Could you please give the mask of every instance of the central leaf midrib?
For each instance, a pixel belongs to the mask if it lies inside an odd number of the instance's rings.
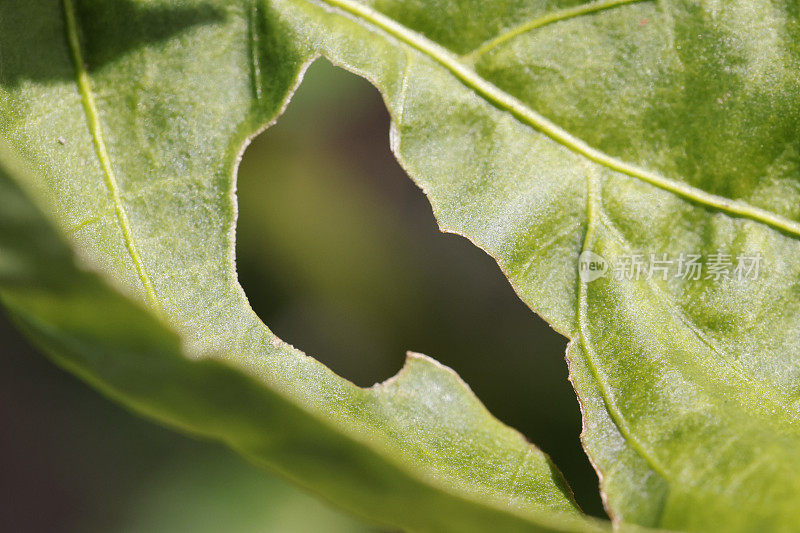
[[[791,235],[795,238],[800,237],[800,223],[764,209],[749,204],[741,200],[735,200],[710,193],[704,190],[623,161],[591,146],[532,109],[520,100],[499,88],[462,62],[460,58],[442,46],[368,6],[349,0],[305,0],[316,4],[321,3],[333,8],[337,8],[358,19],[380,29],[435,61],[488,102],[510,113],[521,122],[545,135],[555,142],[595,163],[614,171],[645,182],[697,204],[735,216],[750,219]]]

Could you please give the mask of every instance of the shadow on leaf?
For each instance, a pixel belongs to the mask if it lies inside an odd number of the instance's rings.
[[[89,71],[98,69],[131,51],[165,41],[198,26],[217,23],[225,18],[225,11],[204,2],[191,7],[152,6],[130,0],[117,0],[112,5],[102,0],[77,0],[75,4],[81,33],[80,37]],[[33,0],[29,2],[5,2],[0,5],[0,85],[13,88],[23,80],[42,82],[74,78],[74,69],[69,55],[62,2],[55,0]]]

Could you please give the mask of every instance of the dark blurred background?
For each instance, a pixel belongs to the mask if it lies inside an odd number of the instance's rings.
[[[277,334],[359,385],[370,385],[397,373],[408,349],[424,353],[454,368],[498,418],[518,429],[551,456],[567,478],[585,512],[603,517],[596,477],[579,445],[580,415],[575,395],[567,379],[564,340],[520,301],[492,259],[461,237],[439,233],[427,200],[406,175],[388,149],[389,117],[377,91],[363,80],[321,60],[314,64],[282,120],[251,144],[239,172],[240,217],[238,235],[239,277],[255,310]],[[45,531],[62,532],[373,532],[379,529],[359,523],[279,480],[260,472],[217,444],[194,440],[133,416],[46,361],[0,316],[0,530],[24,533]]]

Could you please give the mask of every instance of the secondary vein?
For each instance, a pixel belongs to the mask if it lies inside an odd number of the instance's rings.
[[[259,13],[257,0],[252,0],[249,12],[248,21],[249,41],[251,65],[251,72],[254,96],[256,100],[260,100],[262,96],[261,77],[261,69],[259,57],[260,51],[258,27],[258,21]]]
[[[716,341],[708,337],[699,326],[695,324],[675,302],[653,279],[645,276],[645,282],[657,296],[661,299],[672,314],[704,345],[724,362],[736,376],[758,390],[759,398],[769,401],[774,408],[793,420],[798,420],[798,414],[787,408],[787,402],[779,397],[772,389],[762,387],[759,381],[751,376],[742,365],[737,362],[735,358],[716,345]],[[628,253],[634,253],[633,247],[628,240],[607,215],[603,212],[601,215],[603,226],[619,243]]]
[[[482,56],[493,49],[514,38],[535,29],[557,22],[613,8],[627,4],[642,2],[648,0],[602,0],[554,11],[514,27],[496,37],[489,40],[468,54],[462,56],[462,60],[472,64]]]
[[[614,171],[645,182],[690,201],[735,216],[750,219],[791,235],[800,238],[800,223],[739,200],[734,200],[713,194],[688,184],[671,179],[632,164],[622,161],[591,146],[581,139],[576,137],[482,77],[468,66],[461,62],[460,58],[440,45],[413,31],[370,7],[351,0],[316,0],[333,8],[337,8],[388,33],[395,38],[422,53],[448,70],[459,80],[493,105],[510,113],[523,123],[539,131],[559,144],[591,161]]]
[[[159,309],[159,304],[155,292],[135,243],[130,223],[121,199],[120,191],[107,148],[104,140],[101,122],[85,64],[80,42],[77,18],[73,0],[63,0],[67,38],[76,74],[76,79],[94,148],[104,174],[104,180],[112,200],[115,215],[123,236],[124,243],[133,263],[144,290],[147,301],[154,308]]]
[[[591,335],[588,329],[588,305],[587,284],[577,275],[578,291],[577,322],[579,337],[579,347],[583,351],[589,371],[597,383],[599,392],[610,418],[623,437],[637,453],[641,457],[648,463],[653,470],[666,480],[671,479],[667,469],[660,462],[654,453],[641,443],[628,426],[624,415],[613,400],[609,392],[612,388],[601,373],[595,361],[595,354],[591,340]],[[581,252],[590,251],[599,215],[599,185],[597,177],[587,168],[586,230]]]

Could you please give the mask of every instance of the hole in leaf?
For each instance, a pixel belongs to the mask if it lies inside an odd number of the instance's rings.
[[[237,262],[239,277],[254,309],[275,334],[359,385],[368,386],[396,373],[409,349],[426,354],[455,369],[496,416],[524,433],[551,456],[571,484],[584,511],[604,517],[597,489],[597,480],[579,444],[580,414],[575,394],[568,380],[564,357],[566,341],[520,301],[494,261],[464,238],[439,232],[427,199],[403,171],[389,150],[389,117],[378,91],[364,80],[320,59],[313,65],[283,117],[249,146],[239,170],[239,213]]]

